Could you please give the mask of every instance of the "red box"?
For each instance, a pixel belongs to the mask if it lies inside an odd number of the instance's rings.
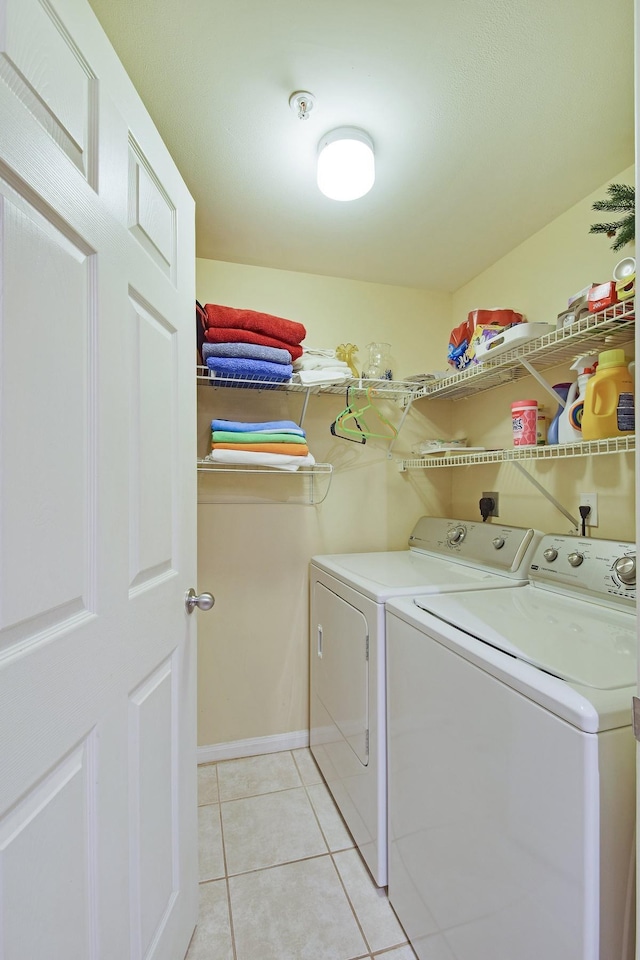
[[[589,312],[597,312],[618,302],[618,298],[616,290],[616,282],[612,280],[606,283],[594,286],[589,290],[588,297]]]

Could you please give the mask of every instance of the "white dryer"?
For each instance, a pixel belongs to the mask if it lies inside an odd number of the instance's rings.
[[[635,743],[631,728],[632,697],[636,687],[635,544],[547,535],[538,546],[530,570],[531,584],[518,590],[466,593],[393,600],[387,606],[389,762],[389,899],[421,960],[633,960],[634,948]]]
[[[387,800],[385,602],[391,597],[462,590],[485,590],[525,585],[530,555],[540,535],[529,529],[440,518],[422,517],[410,535],[408,550],[313,557],[311,562],[310,697],[310,745],[313,754],[376,884],[387,885]]]

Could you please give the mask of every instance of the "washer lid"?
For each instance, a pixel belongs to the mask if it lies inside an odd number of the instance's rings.
[[[556,677],[594,689],[611,690],[633,685],[636,681],[636,619],[634,614],[610,609],[597,604],[562,596],[530,585],[514,590],[492,591],[489,595],[481,592],[419,597],[414,600],[417,606],[465,632]]]

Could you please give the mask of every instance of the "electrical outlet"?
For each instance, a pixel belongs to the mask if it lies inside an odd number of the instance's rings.
[[[498,492],[483,492],[482,497],[488,498],[492,498],[494,502],[494,508],[489,514],[490,517],[499,517],[499,496]]]
[[[586,526],[598,527],[598,498],[597,493],[580,493],[579,504],[581,506],[590,506],[590,512],[585,521]]]

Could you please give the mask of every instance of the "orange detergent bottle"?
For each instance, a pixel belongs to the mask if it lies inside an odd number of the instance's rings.
[[[582,422],[582,439],[586,441],[608,438],[633,434],[635,430],[634,391],[634,381],[629,371],[623,350],[616,349],[600,353],[595,375],[590,378],[586,384]]]

